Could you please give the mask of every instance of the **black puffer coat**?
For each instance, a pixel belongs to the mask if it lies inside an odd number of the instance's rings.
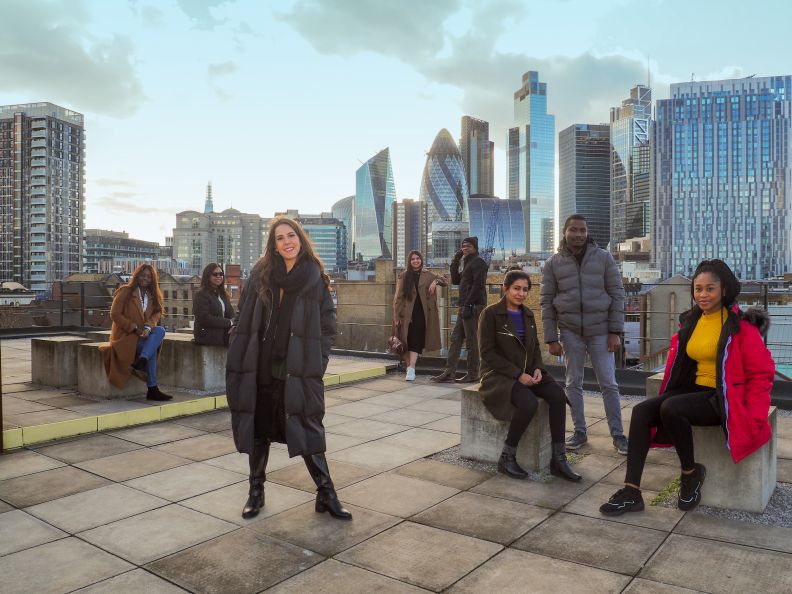
[[[324,390],[323,377],[336,331],[336,310],[328,288],[316,264],[303,262],[312,267],[308,281],[296,297],[291,320],[291,332],[286,360],[287,374],[284,397],[286,439],[289,456],[317,454],[325,451],[325,436],[322,421],[324,414]],[[250,454],[253,448],[255,411],[257,398],[257,380],[260,342],[259,331],[263,322],[273,311],[263,303],[258,294],[260,284],[255,268],[241,297],[235,326],[230,340],[226,372],[226,386],[235,443],[238,451]]]

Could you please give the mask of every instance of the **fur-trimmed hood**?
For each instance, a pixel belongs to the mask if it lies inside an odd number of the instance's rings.
[[[748,322],[757,328],[762,337],[766,338],[768,332],[770,327],[770,318],[767,312],[757,307],[751,307],[743,311],[739,311],[740,318]]]

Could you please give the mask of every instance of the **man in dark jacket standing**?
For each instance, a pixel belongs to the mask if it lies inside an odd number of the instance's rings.
[[[458,315],[451,337],[446,368],[441,374],[431,379],[437,382],[456,381],[460,383],[479,382],[479,352],[477,340],[477,331],[479,315],[487,304],[486,283],[488,264],[478,254],[478,237],[469,237],[462,240],[461,248],[455,255],[450,265],[451,283],[459,286]],[[463,340],[467,346],[467,374],[456,380],[456,371]],[[460,263],[463,263],[463,269],[459,269]]]
[[[615,364],[614,353],[620,349],[620,338],[624,330],[624,304],[625,296],[621,274],[610,253],[600,247],[588,236],[586,218],[576,214],[568,217],[564,224],[562,241],[558,250],[545,264],[540,296],[545,341],[551,354],[557,356],[566,355],[566,394],[571,407],[575,433],[565,442],[568,450],[577,450],[587,441],[586,425],[582,387],[585,362],[588,355],[603,395],[604,406],[614,447],[620,454],[627,455],[627,439],[623,433],[619,390],[615,377]]]

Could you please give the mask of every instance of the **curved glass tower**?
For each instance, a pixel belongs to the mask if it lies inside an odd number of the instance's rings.
[[[389,153],[389,149],[385,148],[359,168],[356,173],[356,193],[354,201],[354,228],[355,256],[361,255],[364,261],[382,257],[391,258],[392,229],[391,225],[392,205],[395,199],[395,189]]]
[[[461,154],[449,131],[443,128],[438,134],[427,156],[420,191],[419,200],[426,202],[428,206],[428,220],[432,222],[437,221],[468,221],[467,206],[468,191]]]
[[[346,229],[347,241],[347,259],[350,260],[354,258],[354,254],[353,249],[354,245],[353,228],[354,202],[355,196],[353,195],[342,199],[333,204],[331,210],[334,217],[343,223]]]

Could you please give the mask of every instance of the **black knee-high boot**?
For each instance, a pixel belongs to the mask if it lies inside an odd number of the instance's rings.
[[[249,457],[249,464],[250,470],[249,481],[250,485],[249,496],[242,513],[242,517],[246,519],[253,518],[258,514],[260,509],[264,504],[265,497],[264,490],[264,483],[266,479],[265,473],[270,449],[270,444],[269,440],[263,439],[254,439],[254,445],[253,452]]]
[[[307,468],[317,487],[317,495],[315,507],[315,512],[322,513],[327,511],[334,517],[340,519],[352,519],[352,514],[342,506],[335,491],[334,486],[330,477],[328,465],[324,453],[303,457]]]

